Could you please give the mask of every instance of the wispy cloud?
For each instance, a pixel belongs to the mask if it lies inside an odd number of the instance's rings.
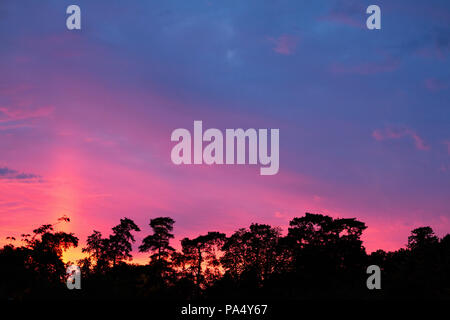
[[[345,13],[341,12],[330,12],[328,15],[324,16],[319,19],[321,21],[327,21],[352,27],[359,28],[363,28],[363,23],[360,21]]]
[[[0,180],[17,180],[25,182],[29,182],[33,181],[40,180],[41,176],[35,174],[29,173],[25,173],[17,171],[18,170],[11,169],[7,167],[0,167]]]
[[[434,78],[429,78],[424,81],[424,83],[426,88],[431,91],[435,91],[433,92],[444,90],[449,88],[450,86],[448,83],[438,79]]]
[[[329,22],[356,28],[365,28],[365,22],[364,18],[361,18],[361,13],[366,11],[363,6],[359,1],[348,1],[333,7],[327,14],[319,18],[319,21],[327,21]]]
[[[415,147],[419,150],[427,151],[431,148],[425,142],[417,133],[412,130],[408,128],[386,127],[388,128],[373,130],[372,136],[375,140],[380,141],[392,139],[399,139],[405,137],[409,137],[413,140]]]
[[[270,37],[269,40],[270,41],[274,44],[273,51],[279,54],[284,55],[290,55],[294,53],[297,47],[299,40],[298,36],[284,34],[276,38]]]
[[[0,118],[0,122],[14,121],[30,119],[35,118],[46,117],[50,115],[53,111],[53,107],[49,106],[44,107],[36,108],[18,108],[16,107],[12,108],[4,107],[0,107],[0,113],[3,115]]]

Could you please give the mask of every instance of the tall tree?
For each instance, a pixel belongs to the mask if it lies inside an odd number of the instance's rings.
[[[109,260],[112,261],[113,267],[123,260],[131,260],[132,257],[130,253],[132,250],[132,245],[135,241],[134,237],[131,232],[135,231],[139,232],[140,230],[138,226],[134,222],[134,221],[128,218],[124,218],[120,220],[120,224],[112,228],[113,234],[105,241],[106,247],[106,253]]]
[[[251,274],[259,282],[264,280],[275,270],[278,259],[277,252],[281,231],[279,228],[274,228],[269,225],[263,224],[252,224],[249,229],[240,229],[234,233],[231,237],[227,238],[223,248],[224,254],[221,261],[226,270],[235,278],[239,278],[243,274]]]
[[[55,232],[54,227],[57,223],[53,224],[46,224],[34,230],[32,235],[27,234],[23,236],[23,240],[26,244],[24,249],[28,252],[28,257],[25,264],[37,273],[39,278],[52,283],[61,281],[65,276],[65,265],[62,259],[63,252],[71,247],[78,247],[78,238],[72,233],[68,233],[60,231]],[[64,217],[57,220],[65,222],[70,222],[69,218]]]
[[[175,221],[169,217],[160,217],[150,220],[150,224],[149,224],[153,231],[153,234],[148,236],[144,238],[142,243],[138,250],[141,252],[146,252],[150,251],[152,254],[150,258],[159,262],[167,258],[170,253],[176,250],[170,246],[170,239],[174,238],[174,236],[171,232],[173,231],[173,225]]]
[[[224,233],[216,232],[209,232],[205,235],[199,236],[193,239],[185,238],[181,241],[183,253],[192,266],[191,271],[195,276],[198,287],[204,283],[204,275],[206,274],[211,275],[214,279],[218,274],[218,268],[220,264],[218,257],[218,251],[222,246],[226,237]],[[205,269],[203,273],[202,267]]]
[[[80,260],[85,265],[90,265],[92,259],[95,263],[95,268],[97,271],[101,270],[108,265],[107,251],[108,247],[107,249],[108,244],[107,239],[102,238],[101,232],[94,230],[92,234],[87,238],[86,245],[82,250],[83,253],[89,253],[89,259],[88,257],[89,262],[86,260]]]
[[[407,245],[410,250],[425,248],[435,244],[438,243],[438,238],[435,234],[431,227],[428,226],[424,227],[417,228],[411,231],[411,235],[408,238],[408,243]]]
[[[303,248],[306,246],[325,246],[335,244],[344,241],[349,241],[358,244],[362,243],[360,239],[363,231],[367,228],[365,224],[353,218],[343,219],[334,219],[329,216],[317,214],[306,213],[304,217],[295,218],[289,222],[290,226],[288,230],[288,235],[296,244],[298,248]]]

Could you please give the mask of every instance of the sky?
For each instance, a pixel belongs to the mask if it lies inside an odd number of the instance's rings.
[[[168,215],[176,221],[174,246],[179,247],[179,240],[212,231],[232,232],[255,222],[280,226],[286,232],[290,220],[309,212],[347,218],[354,217],[366,223],[368,228],[363,235],[364,245],[369,252],[377,249],[396,250],[405,246],[410,230],[420,226],[431,226],[440,237],[450,232],[450,4],[447,0],[349,1],[316,1],[196,0],[186,1],[0,0],[0,245],[8,243],[5,237],[28,233],[40,224],[56,222],[63,214],[71,218],[70,224],[57,226],[61,230],[75,233],[81,240],[80,247],[69,252],[65,258],[73,261],[77,259],[87,236],[95,229],[106,235],[124,216],[133,219],[140,227],[135,247],[150,233],[149,219]],[[258,166],[174,165],[170,159],[172,131],[177,128],[193,130],[193,120],[203,120],[203,128],[280,128],[280,171],[274,176],[260,176]],[[381,7],[381,30],[367,30],[365,10],[372,3]],[[81,30],[68,30],[66,8],[73,3],[81,7]],[[135,252],[133,262],[146,263],[148,255]]]

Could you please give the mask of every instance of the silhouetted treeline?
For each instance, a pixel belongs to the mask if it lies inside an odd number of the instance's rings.
[[[44,225],[29,234],[22,234],[22,246],[7,245],[0,249],[0,298],[13,300],[42,298],[71,299],[102,299],[115,298],[138,299],[237,299],[285,299],[350,298],[373,299],[396,298],[450,298],[450,234],[439,240],[430,227],[415,228],[407,240],[407,247],[394,252],[379,250],[368,255],[361,241],[361,236],[366,227],[365,223],[354,219],[335,219],[326,215],[306,213],[303,217],[294,218],[289,224],[288,232],[284,237],[279,227],[255,223],[228,236],[220,232],[209,232],[192,239],[184,238],[181,242],[181,251],[176,250],[169,244],[173,236],[174,220],[168,217],[160,217],[150,220],[150,233],[139,246],[139,252],[149,252],[149,263],[145,265],[130,264],[132,245],[135,241],[134,234],[141,229],[129,218],[122,219],[107,238],[95,230],[87,239],[83,252],[88,256],[76,262],[81,269],[81,290],[68,290],[66,286],[66,266],[62,260],[62,251],[78,245],[79,239],[72,233],[56,232],[51,224]],[[366,280],[369,276],[366,272],[368,265],[378,265],[381,269],[381,290],[368,290]],[[62,217],[59,222],[69,222],[68,217]]]

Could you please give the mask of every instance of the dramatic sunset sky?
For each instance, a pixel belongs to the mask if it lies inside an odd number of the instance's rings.
[[[125,216],[134,220],[143,230],[136,235],[137,244],[150,232],[149,219],[159,216],[170,216],[176,220],[174,246],[183,237],[218,230],[229,233],[254,221],[287,228],[290,219],[308,212],[328,214],[334,217],[356,217],[369,225],[363,236],[367,250],[395,250],[405,245],[411,229],[429,224],[440,237],[450,231],[450,2],[446,0],[414,1],[329,1],[191,0],[187,1],[89,0],[0,0],[0,245],[7,243],[6,236],[19,236],[42,224],[55,222],[63,214],[73,219],[62,230],[74,232],[83,243],[94,228],[106,234]],[[203,128],[280,128],[280,172],[273,176],[259,176],[259,166],[175,166],[170,160],[171,133],[176,127],[192,130],[193,120],[203,120]],[[365,27],[366,9],[369,4],[378,4],[382,11],[382,29],[371,31]],[[82,12],[82,31],[69,31],[66,27],[66,7],[78,3]],[[74,260],[79,256],[80,248],[70,252],[66,258]],[[145,262],[148,255],[135,253],[135,262]]]

